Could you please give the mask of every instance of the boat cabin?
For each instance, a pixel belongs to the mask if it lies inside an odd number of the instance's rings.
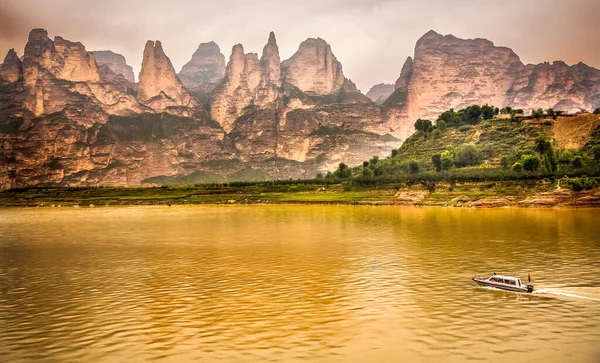
[[[497,275],[493,275],[487,280],[490,282],[498,283],[513,286],[520,287],[522,286],[521,281],[519,278]]]

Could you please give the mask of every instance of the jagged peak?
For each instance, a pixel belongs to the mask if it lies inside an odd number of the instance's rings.
[[[41,39],[49,39],[47,30],[40,28],[35,28],[30,31],[28,41],[30,42],[35,41]]]
[[[272,30],[269,34],[268,43],[269,44],[273,43],[276,44],[276,39],[275,34]]]

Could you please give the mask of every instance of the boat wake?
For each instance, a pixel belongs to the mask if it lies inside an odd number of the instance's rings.
[[[600,301],[600,287],[562,287],[558,288],[543,288],[538,290],[534,290],[532,294],[545,294],[562,296],[572,298],[583,299],[595,301]]]

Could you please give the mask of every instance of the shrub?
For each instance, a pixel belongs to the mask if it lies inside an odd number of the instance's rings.
[[[337,170],[334,172],[334,176],[341,179],[348,178],[352,175],[352,171],[351,170],[346,164],[342,163],[340,163]]]
[[[478,148],[473,144],[463,144],[457,148],[455,155],[455,160],[454,162],[457,167],[471,166],[479,164],[481,158]]]
[[[442,170],[442,161],[441,154],[434,154],[431,159],[436,171],[439,172]]]
[[[510,160],[508,156],[504,155],[505,156],[502,156],[500,160],[500,164],[503,169],[508,169],[510,166]]]
[[[414,174],[419,172],[419,165],[416,160],[412,159],[411,159],[408,164],[408,169],[409,173]]]
[[[583,159],[580,155],[573,157],[572,161],[571,159],[571,163],[575,168],[579,168],[583,167]]]
[[[598,108],[596,108],[593,112],[593,114],[597,114],[596,115],[600,114],[600,107]]]
[[[515,162],[512,166],[512,171],[517,172],[521,172],[523,168],[521,163],[519,162]]]
[[[527,155],[529,156],[525,156],[522,160],[522,166],[524,170],[532,172],[532,171],[536,171],[539,167],[540,165],[540,161],[539,157],[531,155]]]
[[[596,145],[591,148],[591,150],[592,156],[597,163],[600,163],[600,145]]]
[[[537,108],[539,109],[533,109],[532,112],[531,116],[535,118],[539,118],[544,116],[544,112],[542,108]]]
[[[440,137],[442,133],[439,129],[435,129],[434,131],[433,129],[432,136],[436,139]]]
[[[415,122],[414,126],[416,130],[421,132],[426,133],[431,131],[433,126],[431,120],[419,119]]]
[[[573,157],[572,153],[568,150],[564,150],[562,151],[561,151],[558,159],[561,164],[567,164],[571,163]]]
[[[436,125],[438,129],[442,132],[445,130],[446,130],[447,126],[446,122],[443,120],[439,119],[436,121]]]

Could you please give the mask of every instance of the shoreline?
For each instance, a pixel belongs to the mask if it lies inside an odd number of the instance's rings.
[[[544,181],[505,181],[495,182],[440,183],[433,187],[420,184],[412,185],[403,185],[393,184],[369,186],[358,186],[343,184],[306,184],[226,186],[115,187],[83,188],[41,188],[17,189],[0,191],[0,207],[86,207],[125,206],[178,205],[266,205],[278,204],[301,205],[350,205],[373,206],[415,206],[465,208],[600,208],[600,188],[575,192]]]

